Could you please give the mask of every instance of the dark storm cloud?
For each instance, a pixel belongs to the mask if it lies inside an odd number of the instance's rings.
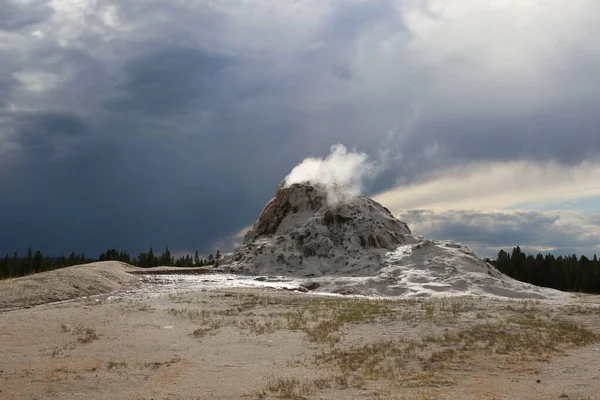
[[[528,115],[498,116],[494,115],[488,116],[435,117],[429,120],[423,120],[416,125],[415,132],[404,142],[407,154],[418,154],[428,143],[436,143],[457,161],[474,160],[491,160],[502,161],[520,159],[547,160],[551,159],[568,164],[577,163],[596,155],[600,152],[600,136],[598,132],[600,117],[596,110],[600,105],[600,101],[591,105],[568,104],[560,108],[551,108],[538,113]]]
[[[25,4],[13,1],[14,0],[0,0],[0,7],[0,31],[18,31],[32,26],[42,22],[52,15],[53,11],[51,7],[47,5],[48,1],[46,0],[33,1]]]
[[[42,140],[50,140],[54,137],[84,135],[89,133],[89,127],[80,116],[63,113],[56,113],[46,112],[44,113],[29,113],[16,116],[15,121],[15,126],[18,132],[17,137],[20,143],[24,145],[38,143]]]
[[[136,147],[93,143],[96,148],[92,152],[84,148],[79,155],[72,152],[66,157],[48,160],[43,151],[29,150],[27,163],[0,184],[3,193],[11,193],[0,200],[3,223],[12,228],[0,233],[3,251],[23,250],[29,245],[47,252],[84,251],[93,256],[104,247],[126,247],[135,252],[154,246],[158,248],[166,246],[188,250],[209,248],[213,237],[224,236],[251,211],[252,206],[243,190],[213,181],[214,176],[224,178],[217,170],[210,178],[199,174],[196,178],[182,176],[189,164],[176,158],[202,157],[202,153],[196,153],[183,149],[172,156],[169,143],[159,141],[149,146],[139,142]],[[210,169],[210,164],[203,164],[200,169]]]
[[[91,126],[81,117],[72,113],[52,112],[40,112],[4,113],[0,112],[0,129],[11,132],[10,140],[13,145],[17,145],[21,151],[19,155],[19,164],[36,161],[45,161],[62,154],[70,147],[74,147],[82,140],[88,140],[91,133]]]
[[[4,75],[0,75],[0,105],[0,109],[6,106],[9,99],[10,99],[12,90],[14,85],[14,81],[10,76]],[[0,74],[3,72],[0,69]]]
[[[12,229],[0,231],[0,252],[37,246],[48,252],[85,251],[93,256],[109,245],[137,252],[151,246],[187,250],[215,251],[211,244],[253,222],[279,182],[295,165],[307,156],[324,156],[337,141],[368,154],[387,168],[369,189],[369,194],[392,187],[397,181],[412,182],[434,170],[474,160],[548,159],[574,163],[600,151],[597,110],[600,104],[588,82],[597,81],[597,56],[592,47],[585,54],[580,41],[574,41],[568,57],[559,52],[556,58],[570,60],[555,74],[557,83],[543,99],[533,96],[531,111],[524,111],[519,100],[533,85],[520,89],[518,72],[506,97],[493,86],[479,85],[475,77],[487,74],[486,54],[461,54],[459,37],[447,51],[435,37],[430,48],[410,15],[416,9],[431,18],[426,2],[400,4],[389,1],[337,1],[311,4],[298,12],[279,2],[259,2],[251,8],[233,2],[97,1],[85,5],[57,2],[1,3],[0,29],[11,36],[0,36],[0,190],[11,196],[0,196],[0,219]],[[496,244],[520,232],[514,227],[493,234],[476,225],[470,233],[462,215],[454,225],[446,220],[444,235],[457,234],[473,241],[480,234]],[[533,220],[530,229],[554,226],[538,215],[522,215]],[[25,79],[53,79],[52,83],[34,90]]]
[[[233,61],[223,56],[203,52],[196,49],[166,49],[159,51],[155,51],[132,60],[125,68],[125,82],[118,88],[121,95],[108,106],[116,111],[125,112],[137,111],[155,115],[184,114],[194,110],[198,111],[204,102],[209,104],[218,98],[223,78],[218,74]]]

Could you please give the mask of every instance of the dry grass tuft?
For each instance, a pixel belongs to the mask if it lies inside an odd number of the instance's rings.
[[[314,395],[317,391],[331,388],[333,379],[331,378],[318,378],[311,380],[301,381],[294,377],[279,377],[281,378],[270,377],[265,387],[256,394],[258,398],[263,398],[270,394],[282,399],[301,400],[305,399],[309,396]]]
[[[238,325],[237,325],[239,329],[248,331],[253,334],[257,335],[270,334],[275,332],[283,328],[283,324],[279,319],[269,320],[258,320],[254,318],[249,318],[239,321]]]
[[[361,387],[365,381],[384,379],[397,379],[407,372],[408,363],[417,356],[416,350],[420,346],[414,341],[403,344],[389,341],[344,348],[336,348],[316,354],[313,362],[317,365],[332,365],[336,367],[338,372],[337,382],[340,387],[354,386]]]
[[[127,363],[123,361],[109,361],[106,366],[106,370],[109,371],[113,370],[114,369],[122,369],[127,367]]]
[[[85,327],[81,325],[74,327],[70,325],[65,324],[61,324],[60,329],[62,333],[71,333],[74,335],[80,335],[77,342],[84,343],[89,343],[95,340],[100,339],[94,329],[89,327]]]
[[[205,321],[211,319],[211,312],[207,310],[201,310],[182,308],[184,309],[178,309],[172,308],[168,310],[168,313],[182,319],[188,319],[194,322]]]
[[[168,361],[157,362],[159,361],[144,364],[144,367],[156,370],[162,367],[167,367],[172,365],[181,361],[181,359],[177,357],[175,357]]]
[[[82,328],[82,333],[83,335],[78,338],[78,342],[85,344],[86,344],[99,339],[98,336],[93,328]]]

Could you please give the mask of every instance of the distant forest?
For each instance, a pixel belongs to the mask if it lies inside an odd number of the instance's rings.
[[[83,254],[77,254],[73,252],[67,257],[63,256],[57,257],[44,256],[39,250],[33,253],[30,247],[25,256],[19,256],[16,252],[11,256],[7,255],[3,258],[0,258],[0,279],[24,276],[40,272],[49,271],[75,265],[84,264],[100,261],[121,261],[136,266],[146,268],[160,266],[193,267],[212,265],[221,257],[219,249],[215,255],[211,254],[205,259],[199,257],[198,251],[195,252],[194,256],[186,255],[175,259],[167,248],[157,256],[151,247],[148,252],[142,252],[138,256],[131,257],[126,251],[114,249],[110,249],[100,255],[98,259],[89,258]]]
[[[496,260],[485,260],[492,264],[501,272],[517,280],[530,283],[535,285],[558,289],[564,291],[595,293],[600,293],[600,262],[595,254],[592,260],[584,256],[577,257],[577,255],[563,256],[556,257],[551,254],[544,255],[540,254],[535,256],[523,253],[518,245],[510,254],[503,250],[499,252]]]

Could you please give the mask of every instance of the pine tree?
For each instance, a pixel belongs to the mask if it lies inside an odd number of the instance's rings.
[[[29,247],[27,253],[26,257],[24,257],[21,261],[21,267],[20,276],[24,276],[32,272],[33,268],[33,257],[31,247]]]
[[[502,249],[498,253],[495,265],[497,269],[501,272],[505,274],[509,274],[509,267],[510,257],[507,252]]]
[[[55,268],[53,268],[53,267],[51,258],[48,256],[46,256],[44,260],[43,266],[43,270],[45,271],[49,271]]]
[[[172,266],[173,264],[173,258],[171,255],[169,248],[167,247],[164,252],[160,255],[158,263],[161,265],[166,266]]]
[[[66,267],[68,266],[68,262],[66,257],[65,257],[63,253],[57,262],[57,268],[61,268]]]
[[[1,264],[0,276],[4,278],[8,278],[10,275],[10,269],[9,258],[8,253],[4,258]]]
[[[74,251],[71,251],[73,252],[69,255],[68,262],[68,266],[72,266],[77,264],[79,259],[76,255]]]
[[[154,255],[152,247],[149,249],[148,256],[147,267],[154,267],[157,261],[156,262],[156,258]]]
[[[37,250],[33,258],[33,263],[32,270],[37,273],[37,272],[41,272],[43,268],[43,261],[44,261],[42,253],[38,250]]]

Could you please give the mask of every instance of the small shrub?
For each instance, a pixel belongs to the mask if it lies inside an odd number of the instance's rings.
[[[90,328],[86,328],[84,329],[83,330],[83,336],[80,336],[77,340],[81,343],[86,344],[98,339],[98,337],[94,329]]]

